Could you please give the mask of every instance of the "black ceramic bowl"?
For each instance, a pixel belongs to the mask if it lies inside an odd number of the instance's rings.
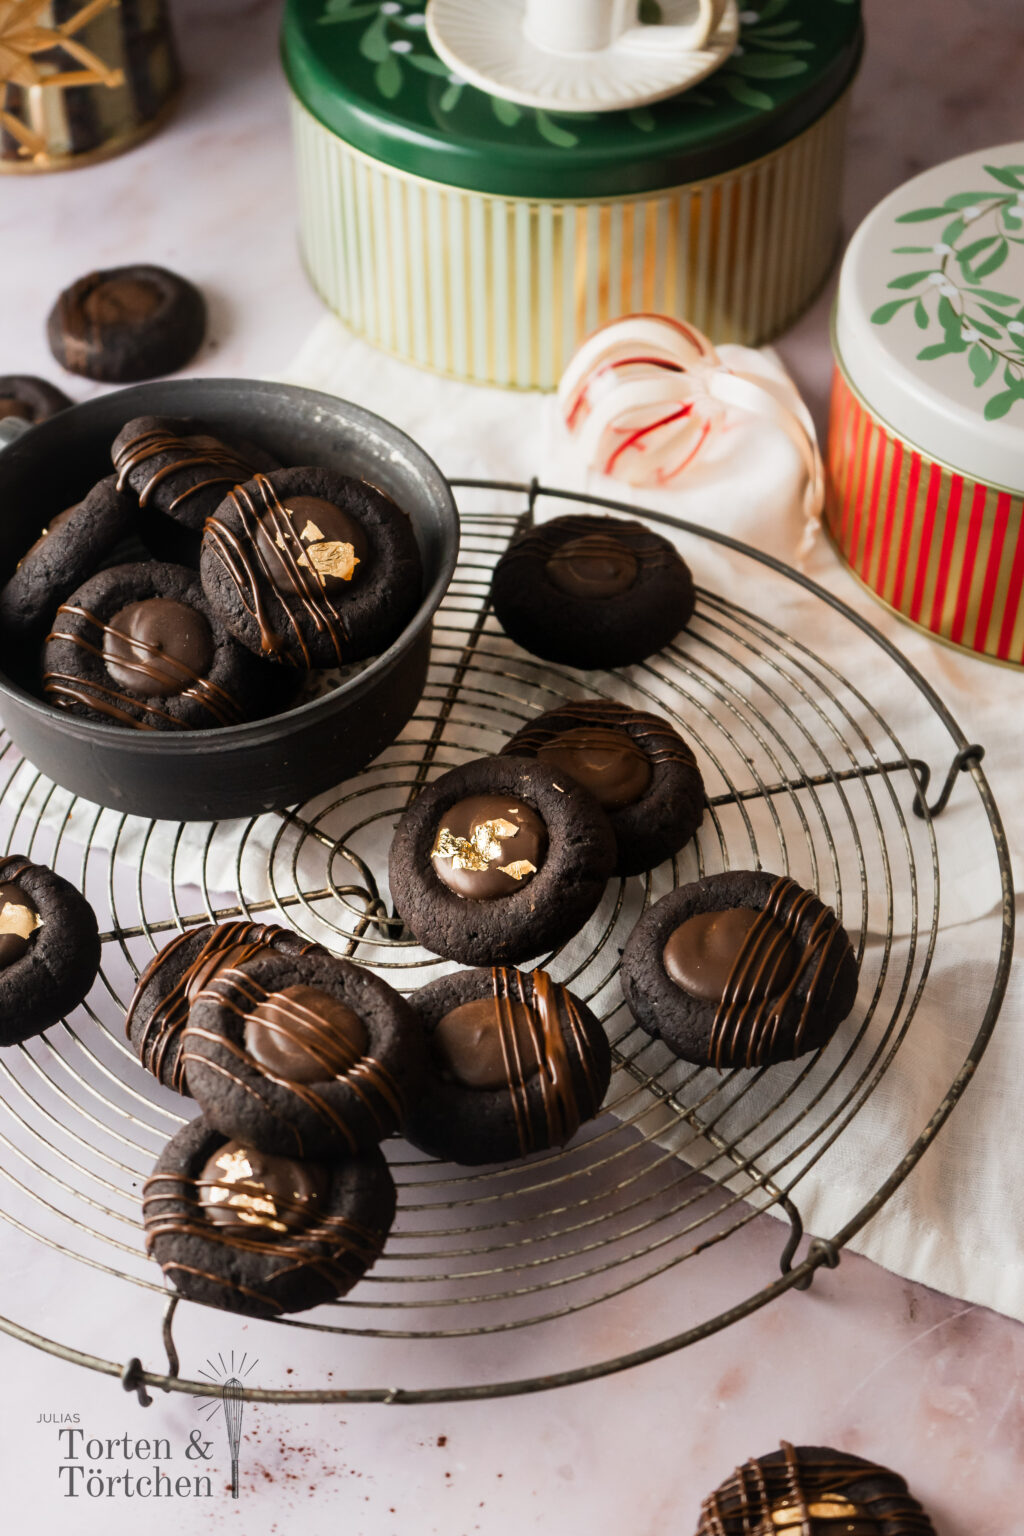
[[[110,393],[67,410],[16,438],[0,455],[0,583],[6,579],[53,512],[75,500],[88,485],[111,471],[110,444],[126,420],[143,415],[193,416],[226,434],[256,440],[284,464],[323,466],[365,478],[381,488],[409,514],[424,566],[423,596],[415,616],[396,641],[362,671],[325,696],[261,721],[209,731],[138,732],[70,716],[35,698],[6,674],[11,660],[0,655],[0,715],[14,743],[42,771],[68,789],[116,810],[159,818],[207,820],[252,814],[298,802],[332,787],[361,768],[394,739],[417,706],[425,682],[433,618],[451,579],[458,553],[459,519],[448,483],[432,460],[396,427],[350,403],[300,387],[258,381],[194,379],[145,384]]]

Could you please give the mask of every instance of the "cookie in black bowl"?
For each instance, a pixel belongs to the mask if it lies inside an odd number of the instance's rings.
[[[859,970],[848,936],[831,909],[791,879],[760,871],[729,871],[675,889],[645,912],[625,945],[619,970],[623,994],[638,1025],[687,1061],[718,1068],[755,1067],[794,1058],[824,1046],[854,1005]]]
[[[528,529],[514,538],[494,570],[491,592],[494,611],[505,632],[521,647],[546,660],[579,668],[612,668],[636,663],[664,647],[689,622],[696,597],[690,570],[669,541],[639,522],[591,514],[564,516]]]
[[[216,971],[193,996],[182,1047],[186,1081],[209,1123],[228,1136],[275,1155],[328,1158],[361,1150],[394,1133],[421,1088],[427,1051],[420,1022],[406,1000],[367,968],[325,953],[288,954],[277,948],[262,948],[254,955]]]
[[[144,1186],[143,1211],[147,1249],[177,1293],[203,1304],[262,1318],[301,1311],[344,1296],[380,1256],[394,1217],[397,1197],[387,1164],[378,1147],[329,1164],[265,1155],[226,1138],[200,1117],[179,1131],[168,1144]]]
[[[451,973],[412,994],[409,1000],[422,1020],[430,1045],[430,1060],[423,1092],[413,1103],[402,1127],[408,1141],[436,1158],[468,1165],[509,1160],[568,1143],[583,1123],[597,1115],[611,1078],[610,1046],[600,1023],[582,1002],[540,970],[529,973],[499,967]]]
[[[795,1447],[784,1441],[779,1450],[745,1464],[704,1501],[696,1536],[935,1536],[934,1526],[899,1474],[871,1461],[828,1447]]]
[[[114,439],[110,452],[120,489],[132,488],[147,518],[143,529],[151,536],[161,528],[161,518],[170,519],[191,531],[198,541],[207,517],[213,514],[229,489],[252,478],[254,474],[279,468],[277,461],[260,447],[243,439],[227,439],[194,418],[143,416],[129,420]],[[165,527],[164,537],[171,535]]]
[[[182,566],[152,561],[110,567],[91,578],[59,607],[43,651],[43,693],[52,705],[82,717],[137,730],[211,729],[253,719],[283,703],[275,672],[263,666],[219,624],[194,571]]]
[[[561,945],[578,932],[597,907],[615,863],[615,837],[605,814],[587,790],[534,759],[503,756],[476,760],[449,771],[423,791],[399,821],[390,852],[390,890],[397,910],[419,943],[439,955],[471,965],[515,963]]]
[[[167,1087],[188,1096],[181,1046],[192,1002],[217,972],[251,958],[265,946],[292,954],[327,953],[322,947],[280,926],[238,921],[220,924],[205,924],[177,936],[154,955],[140,975],[126,1017],[126,1034],[143,1065]]]
[[[134,495],[119,490],[114,475],[99,481],[79,502],[54,514],[22,557],[17,568],[0,591],[0,626],[6,634],[24,640],[43,637],[58,606],[98,570],[112,550],[132,531],[139,507]]]
[[[320,468],[299,467],[257,477],[228,494],[204,529],[200,569],[205,590],[226,627],[254,653],[303,669],[344,665],[384,651],[402,630],[419,603],[422,580],[420,557],[408,517],[387,496],[365,481]]]
[[[669,723],[652,714],[612,701],[592,699],[570,699],[528,722],[509,740],[502,753],[517,756],[534,756],[558,773],[567,774],[591,793],[606,812],[617,841],[616,875],[629,876],[648,870],[676,853],[690,840],[702,822],[705,802],[704,785],[692,751]]]
[[[0,859],[0,1045],[13,1045],[54,1025],[84,999],[97,975],[100,961],[100,942],[95,914],[83,895],[62,877],[46,867],[16,855]]]

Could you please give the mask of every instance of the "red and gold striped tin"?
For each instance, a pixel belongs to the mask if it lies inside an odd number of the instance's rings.
[[[869,408],[837,367],[832,392],[827,458],[828,494],[826,525],[835,545],[855,576],[896,614],[945,641],[1002,662],[1024,666],[1024,496],[966,475],[925,455],[893,431]]]
[[[847,250],[840,279],[833,342],[836,362],[828,436],[826,529],[853,574],[898,616],[952,645],[1008,665],[1024,666],[1024,143],[968,155],[924,173],[886,198],[861,225]]]

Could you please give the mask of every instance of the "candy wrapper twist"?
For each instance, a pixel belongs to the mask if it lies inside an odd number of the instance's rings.
[[[820,525],[824,501],[824,472],[811,416],[797,395],[772,379],[735,370],[725,364],[710,341],[691,325],[665,316],[635,315],[605,324],[582,344],[565,370],[559,388],[559,401],[566,427],[577,440],[581,457],[592,469],[636,487],[664,488],[677,482],[695,462],[710,437],[721,430],[731,412],[738,411],[766,419],[791,439],[807,473],[803,501],[805,528],[796,559],[801,563],[809,553]]]

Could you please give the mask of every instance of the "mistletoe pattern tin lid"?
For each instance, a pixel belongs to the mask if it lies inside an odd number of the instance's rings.
[[[602,114],[556,114],[518,106],[470,86],[435,55],[425,31],[425,0],[286,0],[282,36],[283,61],[294,94],[320,122],[354,148],[401,171],[451,186],[507,197],[569,199],[617,197],[660,190],[724,173],[773,152],[812,124],[840,95],[855,74],[863,43],[859,0],[741,0],[740,38],[734,53],[717,72],[691,91],[645,108]],[[658,0],[642,0],[641,17],[649,23],[658,21]]]
[[[1020,493],[1024,490],[1024,141],[960,157],[916,176],[880,203],[859,227],[844,257],[836,309],[835,334],[837,354],[851,384],[883,422],[930,457],[976,479]]]

